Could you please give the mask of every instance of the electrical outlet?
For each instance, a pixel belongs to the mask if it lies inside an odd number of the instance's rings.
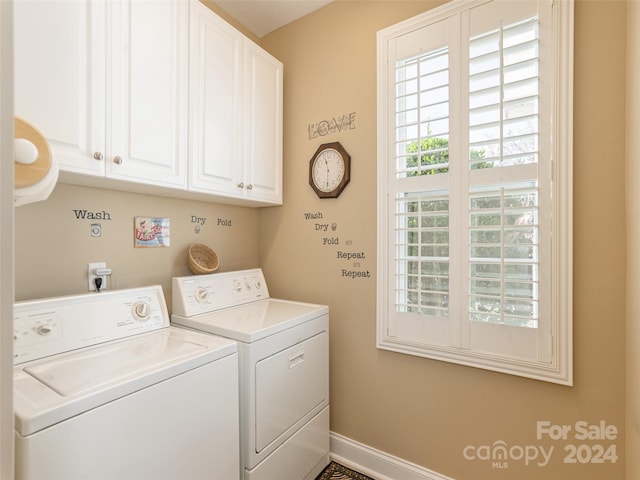
[[[88,263],[88,291],[97,291],[95,283],[96,276],[102,278],[102,284],[99,290],[107,290],[107,280],[106,275],[96,275],[95,272],[97,269],[106,268],[106,262],[98,262],[94,263]]]

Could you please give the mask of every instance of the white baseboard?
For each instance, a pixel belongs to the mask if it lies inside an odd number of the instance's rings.
[[[331,459],[347,467],[378,480],[455,480],[450,477],[445,476],[415,464],[406,461],[350,439],[339,434],[331,432],[330,437],[330,455]]]

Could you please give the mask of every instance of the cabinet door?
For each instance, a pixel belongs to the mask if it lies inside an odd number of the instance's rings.
[[[104,175],[104,142],[105,120],[104,2],[80,1],[45,1],[19,0],[14,2],[15,88],[15,114],[38,128],[49,141],[61,169],[80,173]]]
[[[189,190],[238,197],[244,197],[244,185],[242,156],[243,148],[241,127],[242,113],[242,43],[244,37],[197,0],[191,3],[190,90],[190,161]]]
[[[180,188],[186,188],[187,131],[188,2],[161,0],[157,1],[132,0],[107,3],[108,20],[107,87],[107,150],[106,175],[112,178]]]
[[[247,38],[245,42],[246,56],[246,89],[245,154],[245,180],[248,198],[274,204],[282,204],[282,130],[283,120],[282,101],[283,83],[283,67],[281,63]]]

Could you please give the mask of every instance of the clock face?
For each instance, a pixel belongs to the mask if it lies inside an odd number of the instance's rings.
[[[311,159],[309,165],[309,183],[320,199],[337,198],[350,181],[350,171],[351,157],[338,141],[321,145]]]
[[[345,171],[343,158],[340,152],[332,148],[327,148],[317,155],[312,168],[312,179],[317,189],[323,192],[330,192],[336,189],[340,184],[344,178]]]

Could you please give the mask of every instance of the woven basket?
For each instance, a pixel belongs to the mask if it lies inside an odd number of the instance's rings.
[[[219,259],[215,252],[207,246],[202,244],[193,244],[189,247],[188,256],[188,264],[189,268],[193,274],[207,274],[215,272],[219,266]]]

